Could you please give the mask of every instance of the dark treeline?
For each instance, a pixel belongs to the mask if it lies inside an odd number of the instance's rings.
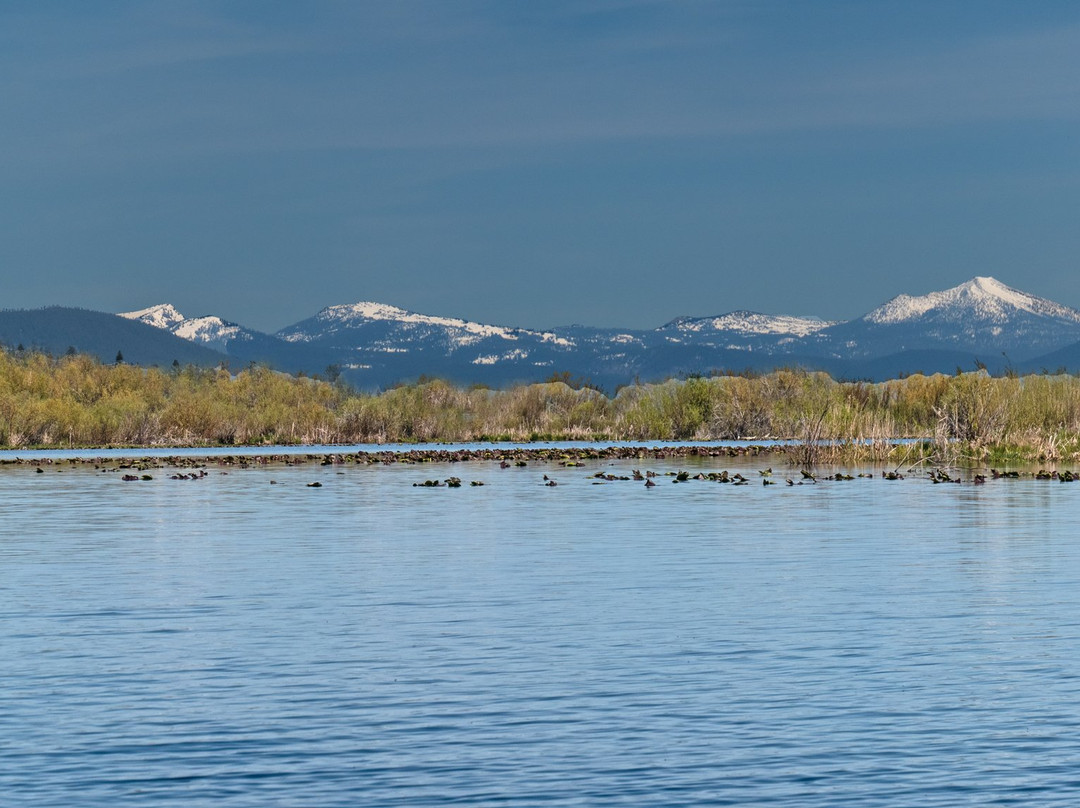
[[[815,445],[823,443],[846,445],[849,451],[883,457],[897,450],[890,444],[900,438],[931,438],[937,450],[976,459],[1002,454],[1032,460],[1080,459],[1080,379],[1072,376],[990,377],[982,373],[909,377],[880,383],[836,382],[824,374],[785,370],[759,376],[718,376],[628,386],[612,397],[587,387],[576,389],[562,382],[524,385],[505,390],[457,387],[438,379],[367,395],[317,379],[294,377],[256,366],[236,374],[192,367],[165,369],[103,364],[83,354],[55,358],[38,353],[4,352],[0,354],[0,444],[9,447],[175,446],[568,439],[593,440],[684,440],[788,438]]]

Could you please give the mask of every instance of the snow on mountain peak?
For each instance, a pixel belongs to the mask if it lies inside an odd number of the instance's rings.
[[[174,327],[184,322],[186,318],[172,305],[165,303],[136,311],[121,313],[118,316],[133,320],[137,320],[152,326],[166,330],[170,330]]]
[[[171,329],[175,335],[188,340],[208,344],[224,344],[227,340],[238,337],[242,329],[235,324],[229,323],[216,316],[205,316],[186,320]]]
[[[356,303],[330,306],[322,310],[317,316],[320,320],[338,320],[344,322],[349,322],[357,320],[398,320],[409,315],[407,311],[394,306],[374,302],[362,301]]]
[[[738,310],[720,316],[699,318],[679,318],[661,328],[666,329],[673,328],[683,332],[726,331],[744,334],[765,335],[806,336],[833,324],[817,318],[769,315],[743,310]]]
[[[1002,323],[1019,312],[1027,313],[1071,323],[1080,323],[1080,311],[1053,302],[1012,288],[991,277],[976,277],[958,286],[921,296],[900,295],[868,313],[862,319],[873,324],[896,324],[929,318],[950,321],[962,321],[972,319]]]
[[[565,348],[573,348],[576,343],[553,332],[544,332],[490,325],[461,319],[420,314],[382,303],[363,301],[355,303],[331,306],[323,309],[315,317],[279,331],[277,335],[288,342],[309,342],[323,338],[340,330],[349,330],[366,326],[371,323],[384,323],[398,335],[389,339],[411,340],[421,336],[442,337],[451,350],[474,344],[489,337],[516,342],[525,336]]]
[[[139,321],[170,332],[183,339],[220,350],[227,350],[228,340],[238,338],[251,339],[249,335],[240,326],[223,320],[216,316],[208,316],[193,318],[185,318],[172,304],[160,304],[149,308],[117,315],[125,318]]]
[[[386,304],[365,301],[352,304],[338,305],[325,308],[316,317],[322,321],[336,321],[346,325],[351,325],[373,320],[389,321],[394,323],[417,326],[436,326],[461,331],[475,338],[482,338],[495,336],[514,341],[518,338],[514,329],[477,323],[456,318],[448,318],[419,314]]]

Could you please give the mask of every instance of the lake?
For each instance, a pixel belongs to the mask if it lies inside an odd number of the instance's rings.
[[[784,484],[793,471],[775,457],[593,461],[572,469],[553,462],[504,469],[493,463],[206,466],[206,477],[174,481],[174,469],[147,469],[153,480],[122,481],[122,472],[86,465],[0,467],[0,802],[15,806],[401,806],[764,805],[837,806],[1074,805],[1080,791],[1080,484],[1026,479],[936,485],[922,475]],[[747,476],[745,487],[665,475],[723,470]],[[599,481],[596,472],[629,477],[635,468],[657,472],[655,488],[634,480]],[[461,488],[413,485],[459,476]],[[763,485],[759,470],[768,463],[779,485]]]

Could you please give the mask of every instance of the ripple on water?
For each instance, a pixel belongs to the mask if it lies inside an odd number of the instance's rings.
[[[258,467],[194,481],[155,480],[128,484],[87,468],[50,476],[0,469],[5,518],[0,526],[0,790],[15,804],[54,805],[581,805],[838,805],[1073,804],[1076,793],[1080,552],[1072,538],[1080,487],[1024,480],[974,487],[874,479],[801,486],[726,486],[704,482],[593,482],[598,469],[624,475],[643,461],[594,461],[574,470],[549,463],[503,469],[493,462],[451,467]],[[412,482],[452,475],[485,480],[484,487],[413,489]],[[695,468],[754,471],[753,460],[697,460]],[[660,473],[689,465],[685,459],[646,464]]]

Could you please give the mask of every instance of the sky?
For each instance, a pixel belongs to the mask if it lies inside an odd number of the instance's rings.
[[[709,316],[739,309],[841,320],[859,316],[899,293],[924,294],[982,275],[1080,309],[1080,4],[1056,1],[858,0],[394,0],[208,2],[4,1],[0,18],[0,308],[70,305],[118,313],[170,301],[188,316],[213,315],[272,332],[331,305],[369,300],[430,314],[536,329],[571,324],[651,329],[679,316]]]

